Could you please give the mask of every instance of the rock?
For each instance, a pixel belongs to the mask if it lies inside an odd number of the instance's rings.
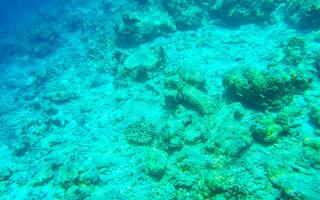
[[[166,152],[156,149],[150,149],[149,153],[147,157],[147,170],[148,174],[152,176],[157,178],[161,178],[165,173],[165,171],[167,166],[167,162],[168,156]]]
[[[204,11],[198,3],[197,1],[191,0],[162,0],[162,3],[167,11],[168,11],[173,18],[177,27],[180,29],[184,30],[196,28],[201,25]]]
[[[54,178],[54,174],[52,170],[49,168],[47,169],[43,169],[39,171],[39,172],[32,181],[32,185],[35,187],[38,187],[46,185]]]
[[[303,143],[305,146],[309,146],[319,151],[320,151],[320,137],[306,137],[305,139],[304,137]]]
[[[245,131],[241,130],[234,130],[233,132],[229,131],[224,131],[226,132],[216,134],[208,143],[206,147],[209,152],[214,150],[220,153],[220,154],[224,154],[231,157],[240,157],[241,153],[245,152],[252,144],[253,140],[249,133]],[[209,144],[212,143],[214,144]]]
[[[193,128],[187,128],[184,132],[184,138],[187,144],[196,144],[201,142],[205,139],[203,139],[203,134],[201,130],[196,130]]]
[[[320,153],[319,149],[314,148],[311,146],[305,146],[303,149],[303,154],[304,158],[306,158],[308,165],[309,165],[315,168],[316,169],[320,169]]]
[[[189,68],[185,67],[181,68],[179,68],[178,73],[180,78],[188,84],[193,86],[202,91],[205,91],[206,89],[206,81],[203,75],[199,71],[193,70]]]
[[[172,21],[171,17],[165,13],[157,10],[152,10],[144,12],[133,12],[127,13],[122,15],[122,19],[123,23],[115,27],[116,39],[116,44],[121,47],[134,47],[147,42],[155,39],[158,37],[165,36],[166,34],[174,32],[176,28]]]
[[[0,167],[0,182],[9,180],[13,173],[13,171],[10,167],[9,165],[3,165],[3,163]]]
[[[195,108],[199,113],[204,115],[211,114],[213,113],[214,109],[215,106],[213,105],[212,104],[209,96],[194,87],[188,85],[184,85],[186,86],[180,89],[181,92],[183,100],[189,105]]]
[[[132,53],[125,59],[123,64],[119,70],[122,76],[129,77],[133,80],[138,81],[145,81],[145,80],[149,79],[149,73],[156,70],[157,69],[163,64],[164,60],[164,51],[161,47],[157,48],[151,48],[141,47]]]
[[[284,134],[286,129],[284,129],[281,125],[276,123],[273,117],[269,116],[266,116],[260,115],[255,118],[254,122],[250,127],[250,131],[253,137],[256,141],[268,144],[276,142],[279,137],[283,134]]]
[[[92,185],[96,185],[100,182],[99,171],[97,169],[93,168],[90,168],[85,171],[86,172],[81,173],[81,174],[77,180],[77,184],[81,185],[85,185],[87,186]]]
[[[275,187],[280,189],[289,199],[306,200],[311,200],[316,199],[318,198],[320,194],[319,189],[319,184],[318,184],[320,180],[319,177],[316,177],[300,173],[290,172],[292,171],[287,171],[284,169],[279,169],[276,167],[272,167],[272,168],[268,170],[268,175],[269,179]]]
[[[312,121],[316,127],[317,128],[319,129],[320,127],[320,109],[318,105],[316,105],[312,107],[310,114],[309,114]]]
[[[64,90],[60,90],[62,91],[51,92],[47,94],[46,93],[46,98],[50,101],[56,104],[62,104],[67,103],[74,99],[77,99],[78,97],[78,96],[75,92]]]

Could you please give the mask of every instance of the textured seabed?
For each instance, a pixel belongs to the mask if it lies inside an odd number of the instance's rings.
[[[18,23],[8,31],[1,32],[0,47],[1,86],[0,93],[0,200],[14,199],[21,200],[41,199],[82,200],[240,200],[320,200],[320,30],[320,2],[316,0],[306,1],[284,0],[280,1],[226,0],[125,0],[110,2],[106,0],[78,1],[74,0],[66,2],[58,0],[41,7],[32,17]]]

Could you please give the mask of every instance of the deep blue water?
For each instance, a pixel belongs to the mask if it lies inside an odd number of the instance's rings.
[[[34,17],[34,14],[36,14],[40,7],[45,5],[45,4],[50,1],[46,0],[1,0],[0,5],[0,31],[2,32],[6,32],[11,29],[15,26],[18,25],[22,25],[27,22]]]

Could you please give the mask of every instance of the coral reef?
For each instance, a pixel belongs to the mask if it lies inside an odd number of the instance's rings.
[[[12,30],[3,29],[0,22],[0,65],[1,71],[0,86],[0,183],[1,199],[75,199],[88,200],[105,199],[206,200],[270,199],[319,200],[320,162],[320,114],[319,99],[320,45],[318,0],[303,1],[251,0],[128,0],[113,1],[101,0],[87,2],[58,0],[46,2],[45,8],[41,8],[42,0],[33,16],[25,20],[11,21]]]

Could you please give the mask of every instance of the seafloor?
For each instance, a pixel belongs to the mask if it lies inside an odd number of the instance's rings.
[[[320,200],[320,32],[320,2],[316,0],[154,0],[121,0],[117,1],[97,0],[84,1],[76,0],[56,0],[40,8],[34,15],[1,34],[0,47],[1,86],[0,91],[0,200],[7,200],[220,200]]]

